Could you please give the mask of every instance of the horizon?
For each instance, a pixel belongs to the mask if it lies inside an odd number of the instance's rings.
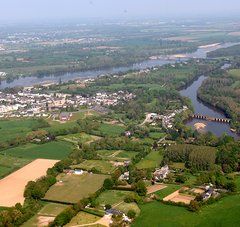
[[[34,2],[30,0],[23,0],[19,1],[15,0],[10,0],[1,4],[2,11],[0,15],[0,23],[31,23],[48,21],[70,21],[75,20],[98,19],[104,20],[105,19],[137,19],[156,18],[160,19],[171,18],[198,18],[205,17],[202,19],[217,17],[237,17],[240,10],[240,3],[236,0],[231,0],[219,4],[219,1],[213,0],[210,2],[207,0],[198,0],[194,1],[186,0],[181,1],[175,0],[160,0],[157,2],[154,0],[141,0],[141,2],[134,0],[129,1],[123,0],[120,2],[114,2],[110,0],[81,0],[81,3],[77,0],[51,0],[50,2],[46,0],[35,0]]]

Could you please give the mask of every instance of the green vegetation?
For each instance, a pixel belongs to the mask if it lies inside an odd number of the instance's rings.
[[[187,167],[196,170],[209,170],[214,167],[212,166],[215,164],[216,156],[216,149],[212,147],[181,144],[177,144],[179,145],[173,145],[169,147],[168,148],[164,153],[164,162],[170,162],[168,161],[177,162],[184,162]]]
[[[189,212],[185,208],[176,206],[168,205],[163,204],[158,202],[154,202],[139,206],[141,210],[140,216],[136,220],[133,226],[137,226],[156,227],[160,225],[165,227],[166,226],[210,226],[208,227],[217,226],[238,226],[240,219],[240,204],[236,201],[239,201],[240,197],[239,195],[235,195],[226,197],[215,203],[202,208],[201,212],[197,213]]]
[[[158,140],[164,137],[165,136],[167,135],[165,133],[157,132],[150,132],[149,135],[150,138],[154,139],[158,139]]]
[[[87,197],[94,193],[102,187],[104,181],[108,176],[104,175],[94,174],[74,175],[70,175],[62,174],[57,177],[58,181],[58,182],[49,189],[44,198],[48,200],[55,201],[70,203],[76,203],[82,199]]]
[[[230,69],[229,73],[223,72],[218,72],[214,74],[204,82],[198,92],[198,95],[200,99],[225,112],[228,118],[232,118],[231,126],[239,132],[240,132],[240,113],[239,90],[239,79],[240,71],[238,68],[231,70]]]
[[[26,159],[19,158],[7,156],[8,155],[0,155],[0,178],[5,177],[5,176],[10,174],[11,173],[24,166],[30,162],[30,160]]]
[[[53,203],[46,203],[46,204],[38,213],[39,215],[48,216],[56,216],[60,213],[69,206],[66,206],[68,205]]]
[[[161,162],[163,157],[161,153],[163,152],[155,151],[153,151],[149,154],[142,160],[138,163],[136,165],[137,168],[140,169],[144,169],[160,167]]]
[[[107,160],[119,161],[130,160],[136,156],[137,152],[131,151],[115,150],[100,150],[98,151],[97,152],[97,153],[102,159]]]
[[[95,215],[91,214],[90,214],[82,211],[78,213],[66,226],[67,227],[69,227],[77,225],[82,225],[94,223],[100,219],[101,218]]]
[[[138,215],[139,215],[141,211],[140,210],[137,204],[135,203],[126,203],[124,202],[120,204],[115,207],[117,209],[118,209],[126,214],[128,214],[128,212],[132,210]]]
[[[180,189],[181,187],[180,185],[170,184],[165,185],[167,186],[167,187],[159,191],[155,192],[155,194],[159,196],[159,199],[162,199],[167,196],[176,191]]]
[[[236,45],[226,48],[222,48],[208,53],[208,57],[232,57],[239,56],[240,54],[240,45]]]
[[[43,144],[29,144],[14,148],[7,149],[0,153],[4,154],[3,153],[13,157],[23,158],[28,159],[35,159],[39,158],[52,159],[60,160],[67,157],[70,153],[72,149],[72,147],[70,143],[59,141],[53,141],[55,142],[51,142]]]
[[[101,135],[108,136],[120,136],[124,131],[125,130],[123,126],[116,125],[106,124],[101,124],[98,130],[99,131]]]
[[[6,142],[13,139],[18,138],[20,138],[21,136],[25,136],[28,135],[26,134],[34,130],[40,126],[39,123],[39,121],[35,119],[22,119],[20,120],[0,120],[0,132],[1,136],[0,138],[0,142]]]
[[[100,137],[95,136],[84,133],[77,133],[75,134],[70,134],[63,136],[61,136],[57,137],[57,139],[73,143],[73,144],[84,143],[90,143],[96,140],[100,139]]]
[[[50,218],[53,217],[53,218],[55,217],[68,207],[67,205],[61,204],[50,203],[46,203],[39,212],[26,222],[21,226],[26,227],[38,226],[41,221],[41,220],[38,219],[42,217],[41,216]]]
[[[107,190],[100,194],[101,195],[97,198],[97,202],[101,205],[102,204],[104,205],[109,204],[113,206],[114,205],[116,205],[124,200],[127,196],[134,195],[134,192],[127,191],[113,190]]]
[[[77,165],[73,165],[72,168],[83,169],[89,171],[93,170],[94,173],[94,170],[104,174],[109,174],[113,172],[116,168],[108,161],[102,160],[85,160],[85,161]]]

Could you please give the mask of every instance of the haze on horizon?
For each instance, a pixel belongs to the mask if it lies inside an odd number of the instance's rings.
[[[199,16],[197,17],[206,16],[226,16],[237,15],[240,11],[240,0],[234,0],[223,1],[215,0],[5,0],[1,2],[0,23],[13,22],[29,22],[39,20],[54,20],[67,19],[90,18],[111,18],[122,17],[126,18],[141,17],[188,17]]]

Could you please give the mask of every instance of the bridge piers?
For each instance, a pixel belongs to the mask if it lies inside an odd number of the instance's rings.
[[[198,114],[194,114],[193,113],[192,118],[204,120],[209,121],[213,121],[221,123],[230,123],[231,120],[227,118],[216,118],[208,116]]]

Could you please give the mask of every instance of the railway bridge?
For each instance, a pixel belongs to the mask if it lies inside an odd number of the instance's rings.
[[[227,118],[218,118],[202,115],[198,114],[194,114],[193,116],[192,114],[192,118],[204,120],[209,121],[211,121],[223,123],[230,123],[231,120]]]

